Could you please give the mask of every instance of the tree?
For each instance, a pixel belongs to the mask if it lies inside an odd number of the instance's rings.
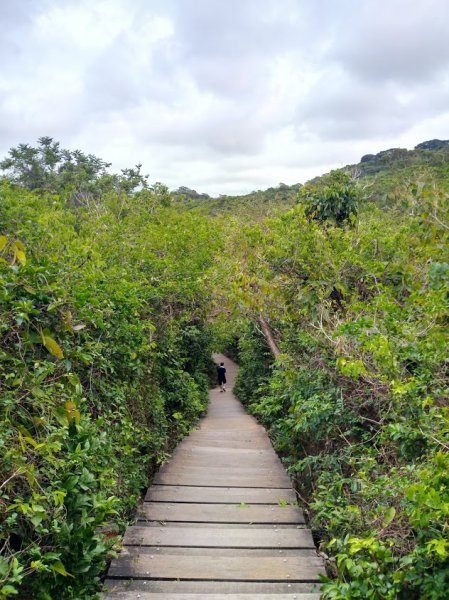
[[[335,170],[320,178],[312,181],[303,186],[299,191],[298,196],[299,202],[305,204],[306,216],[311,220],[316,220],[321,222],[330,221],[334,222],[338,226],[353,222],[358,213],[358,189],[355,181],[348,172],[341,170]]]
[[[129,195],[140,189],[148,189],[148,176],[141,173],[141,164],[133,168],[123,169],[120,174],[111,174],[108,170],[111,165],[93,154],[86,154],[79,150],[73,151],[61,148],[59,142],[54,142],[51,137],[40,137],[38,141],[38,147],[33,147],[27,144],[20,144],[14,148],[10,149],[8,157],[0,162],[0,169],[6,172],[7,177],[14,183],[30,190],[41,190],[47,192],[59,194],[71,202],[79,205],[101,197],[103,193],[114,192]]]
[[[56,165],[61,161],[63,153],[60,148],[58,142],[53,142],[52,138],[47,137],[43,137],[38,140],[39,144],[38,148],[25,144],[20,144],[15,148],[10,149],[9,156],[0,162],[0,168],[5,171],[8,171],[9,178],[15,183],[22,185],[30,190],[39,189],[47,189],[52,187],[54,183]]]

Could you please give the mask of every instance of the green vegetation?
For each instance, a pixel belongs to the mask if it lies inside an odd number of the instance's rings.
[[[167,207],[167,195],[160,186],[131,193],[124,190],[85,194],[82,202],[73,203],[73,195],[47,191],[51,184],[44,179],[36,192],[4,180],[0,190],[0,303],[1,353],[0,440],[0,598],[15,596],[39,599],[92,598],[116,538],[116,529],[123,529],[154,469],[206,409],[211,339],[205,327],[205,308],[209,303],[205,280],[217,247],[216,233],[196,214]],[[101,173],[89,183],[93,190],[105,175]]]
[[[252,192],[244,195],[236,196],[221,195],[217,198],[213,198],[205,194],[198,193],[183,186],[172,193],[173,199],[182,204],[191,208],[201,208],[208,214],[215,216],[223,214],[237,216],[241,219],[259,219],[265,216],[293,207],[297,201],[297,195],[302,185],[296,184],[289,186],[281,182],[278,186]]]
[[[447,352],[449,341],[449,178],[428,183],[433,173],[413,182],[411,169],[401,190],[398,186],[389,207],[377,208],[375,197],[370,198],[363,178],[359,186],[359,216],[345,227],[330,210],[317,216],[309,204],[327,206],[331,197],[342,198],[347,175],[342,188],[331,174],[302,187],[298,206],[278,217],[231,231],[220,269],[230,278],[231,300],[220,300],[237,322],[240,371],[237,387],[239,396],[266,427],[296,482],[300,496],[306,504],[322,551],[327,557],[329,577],[323,587],[323,598],[341,600],[354,598],[384,600],[445,600],[449,586],[449,377]],[[260,324],[260,314],[268,322],[280,353],[275,361]],[[229,343],[236,344],[228,327]]]
[[[299,202],[305,206],[305,213],[308,218],[323,223],[331,222],[336,225],[341,226],[353,222],[357,216],[358,198],[358,189],[354,180],[349,173],[341,170],[336,170],[322,177],[315,183],[310,183],[302,187],[299,192],[298,197]]]
[[[152,472],[205,409],[211,348],[218,345],[237,356],[241,366],[237,389],[240,398],[263,423],[296,482],[327,563],[329,577],[323,583],[323,599],[445,600],[449,586],[449,363],[449,168],[447,144],[433,141],[412,151],[390,150],[301,186],[282,186],[243,197],[213,199],[183,187],[171,195],[163,184],[150,185],[138,166],[113,176],[101,159],[60,149],[50,138],[41,139],[37,147],[19,146],[1,163],[6,175],[0,186],[0,326],[2,331],[0,373],[0,598],[93,599],[107,561]]]

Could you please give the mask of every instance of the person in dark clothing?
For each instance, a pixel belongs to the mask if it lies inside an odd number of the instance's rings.
[[[221,392],[225,392],[226,390],[225,386],[226,382],[226,378],[225,373],[226,373],[226,369],[223,362],[221,362],[220,365],[217,365],[217,369],[218,385],[219,385],[221,389],[220,390]]]

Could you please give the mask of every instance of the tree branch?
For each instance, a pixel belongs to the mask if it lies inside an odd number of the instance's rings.
[[[262,332],[269,347],[274,357],[277,358],[281,353],[274,339],[273,334],[264,316],[260,314],[257,320],[261,327]]]

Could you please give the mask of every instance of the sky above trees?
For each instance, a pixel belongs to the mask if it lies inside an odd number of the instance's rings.
[[[210,194],[239,193],[283,183],[301,182],[335,167],[358,161],[361,155],[394,146],[411,147],[426,139],[449,139],[449,5],[446,0],[428,0],[425,4],[403,0],[136,0],[40,0],[0,1],[2,67],[0,71],[0,151],[2,158],[12,146],[48,135],[60,141],[63,146],[99,155],[118,169],[140,162],[152,181],[161,181],[174,188],[182,184]]]

